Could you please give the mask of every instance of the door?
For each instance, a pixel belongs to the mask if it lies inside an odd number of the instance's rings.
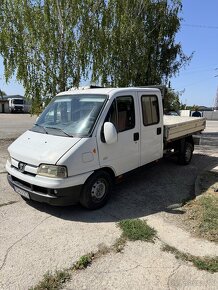
[[[139,116],[138,108],[138,104],[135,91],[130,93],[132,94],[120,95],[115,97],[109,109],[106,117],[104,122],[112,122],[115,126],[117,130],[118,134],[118,139],[116,143],[110,144],[106,144],[103,134],[103,125],[100,131],[98,135],[98,147],[99,153],[100,167],[108,167],[112,168],[117,176],[129,171],[139,166],[139,127],[138,114]]]
[[[5,113],[5,107],[3,103],[2,106],[2,113]]]
[[[141,126],[140,135],[141,135],[140,142],[140,165],[143,165],[158,159],[162,157],[163,153],[163,122],[162,103],[162,99],[160,95],[153,94],[149,94],[142,92],[138,92],[138,96],[140,105]]]

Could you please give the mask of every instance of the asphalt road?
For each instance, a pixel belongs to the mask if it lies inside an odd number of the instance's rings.
[[[15,138],[19,136],[23,133],[28,129],[32,127],[35,122],[36,118],[36,116],[32,116],[29,114],[0,114],[0,139],[11,138]]]
[[[215,133],[218,135],[218,121],[214,120],[214,121],[207,120],[206,123],[206,127],[205,132],[210,133],[208,132]]]
[[[30,202],[26,203],[22,198],[11,189],[7,182],[4,166],[7,158],[7,147],[12,141],[1,137],[0,142],[0,263],[0,289],[27,289],[37,283],[47,271],[53,271],[71,266],[81,256],[91,251],[95,252],[100,244],[112,245],[121,233],[115,222],[120,220],[132,218],[144,218],[158,231],[159,240],[155,244],[136,242],[127,244],[123,254],[111,254],[101,258],[91,267],[86,270],[76,273],[72,281],[64,289],[211,289],[215,289],[218,282],[218,275],[197,270],[190,264],[176,260],[173,254],[161,252],[161,242],[165,242],[183,251],[189,252],[195,255],[218,255],[218,249],[216,245],[192,237],[178,225],[177,220],[182,213],[173,209],[173,205],[177,205],[194,195],[194,185],[196,176],[206,168],[217,166],[218,148],[214,146],[197,146],[191,165],[185,166],[179,166],[172,160],[162,160],[158,163],[147,167],[123,182],[117,185],[110,201],[104,208],[96,211],[88,211],[79,206],[61,207],[52,207],[47,205]],[[0,132],[4,138],[12,138],[15,131],[16,136],[28,128],[35,122],[29,115],[22,119],[21,115],[13,115],[13,122],[8,114],[5,119],[0,114]],[[208,130],[216,130],[218,124],[208,122]],[[2,126],[2,119],[8,121],[7,125]],[[22,125],[20,129],[18,125],[19,119]],[[6,132],[9,127],[10,135]]]

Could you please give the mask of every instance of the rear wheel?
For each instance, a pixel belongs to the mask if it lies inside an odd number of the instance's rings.
[[[193,146],[190,142],[185,141],[183,145],[184,146],[181,146],[178,157],[178,160],[179,164],[185,165],[189,164],[192,158],[193,154],[194,147]]]
[[[91,175],[88,179],[84,185],[81,195],[80,200],[81,205],[89,209],[95,209],[103,207],[106,203],[110,196],[111,191],[112,187],[112,180],[110,174],[104,171],[98,171]]]

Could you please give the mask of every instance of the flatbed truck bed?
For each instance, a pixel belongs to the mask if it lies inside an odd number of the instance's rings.
[[[165,115],[163,119],[164,129],[164,141],[166,142],[170,142],[180,138],[198,133],[205,129],[206,121],[206,119],[202,117],[196,118],[198,117],[191,117],[171,116]]]

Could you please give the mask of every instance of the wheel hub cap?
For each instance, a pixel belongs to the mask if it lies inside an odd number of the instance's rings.
[[[92,187],[91,191],[91,195],[97,199],[100,199],[105,195],[106,187],[104,182],[99,180],[100,181],[95,182],[93,186]]]

